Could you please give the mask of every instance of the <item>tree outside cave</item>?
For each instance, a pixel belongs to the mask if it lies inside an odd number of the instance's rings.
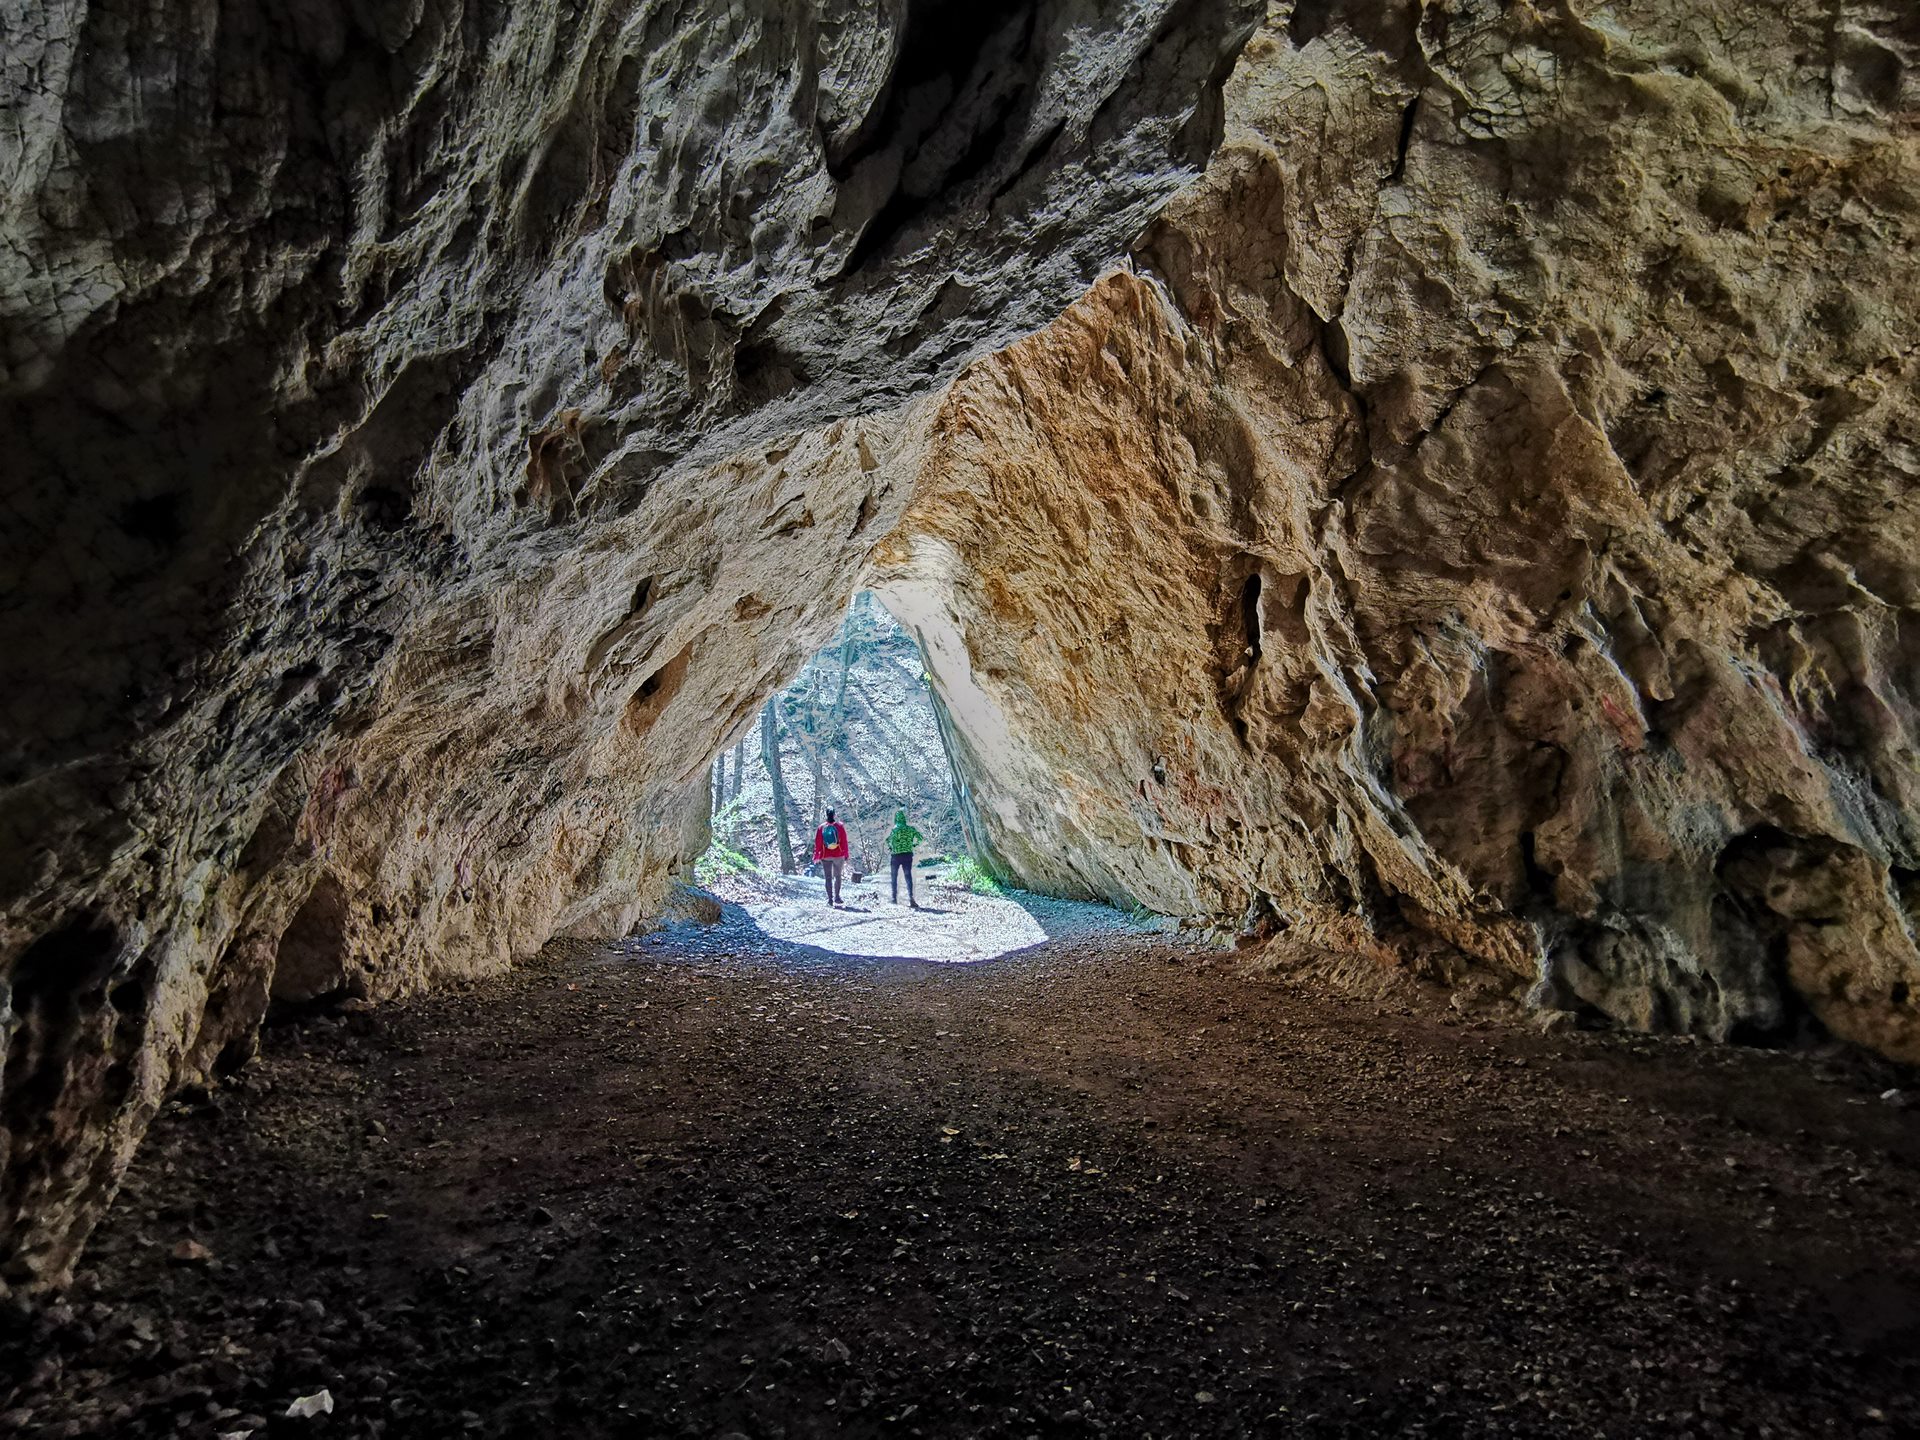
[[[923,837],[917,855],[957,861],[963,872],[978,872],[969,840],[965,797],[950,762],[944,715],[913,637],[866,591],[856,594],[834,639],[808,661],[792,684],[769,699],[752,730],[712,761],[709,782],[713,843],[695,868],[703,883],[737,869],[795,874],[810,865],[813,833],[830,805],[850,832],[854,870],[867,873],[884,867],[894,812],[903,807]]]

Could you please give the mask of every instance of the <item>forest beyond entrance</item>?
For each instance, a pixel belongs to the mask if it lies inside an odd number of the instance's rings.
[[[857,877],[888,869],[887,837],[901,809],[922,836],[916,854],[921,863],[983,893],[997,893],[999,878],[979,857],[968,796],[951,763],[951,726],[928,679],[919,645],[868,591],[857,593],[835,637],[809,661],[792,683],[765,702],[753,729],[713,759],[710,776],[711,847],[697,869],[699,878],[710,885],[730,875],[791,875],[810,871],[812,836],[830,807],[850,834],[851,869]]]

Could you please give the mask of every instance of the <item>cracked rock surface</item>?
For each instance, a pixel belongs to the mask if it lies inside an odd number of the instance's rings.
[[[1648,3],[1546,8],[1327,2],[1275,10],[1228,89],[1228,138],[1204,179],[1057,325],[968,370],[936,415],[925,473],[902,526],[881,550],[882,596],[920,631],[965,743],[970,790],[1010,869],[1029,885],[1113,897],[1270,934],[1276,964],[1385,959],[1644,1027],[1750,1039],[1791,1034],[1808,1019],[1892,1056],[1919,1061],[1920,769],[1915,766],[1920,327],[1913,248],[1920,231],[1920,23],[1905,9],[1844,3],[1833,18],[1750,7],[1736,27],[1707,5]]]
[[[0,964],[8,994],[0,1169],[9,1284],[60,1279],[164,1093],[245,1062],[267,1007],[386,997],[504,968],[552,939],[623,934],[700,844],[703,771],[869,581],[918,633],[956,729],[970,800],[1002,863],[1029,887],[1124,900],[1265,940],[1265,958],[1331,982],[1382,963],[1649,1028],[1766,1039],[1813,1027],[1917,1060],[1916,605],[1920,23],[1904,6],[1843,0],[1820,14],[1684,0],[1544,6],[1369,0],[1275,4],[1225,80],[1254,16],[1249,3],[515,6],[438,0],[361,21],[324,6],[203,17],[115,4],[12,9],[0,98],[0,406],[9,645],[0,648]]]
[[[555,934],[623,932],[698,840],[687,804],[706,758],[838,618],[871,540],[897,519],[911,431],[896,422],[966,361],[1051,320],[1116,257],[1219,139],[1219,87],[1258,13],[1251,0],[991,3],[497,3],[160,9],[110,1],[7,8],[0,107],[0,432],[9,461],[0,534],[9,640],[0,650],[0,965],[8,1001],[0,1127],[0,1223],[11,1282],[59,1278],[167,1088],[244,1061],[264,1007],[346,992],[376,997],[524,958]]]

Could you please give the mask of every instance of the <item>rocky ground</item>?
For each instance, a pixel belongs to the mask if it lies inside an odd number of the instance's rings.
[[[1920,1430],[1920,1267],[1911,1230],[1920,1184],[1920,1116],[1901,1105],[1903,1077],[1837,1053],[1772,1053],[1527,1027],[1431,1007],[1309,997],[1168,935],[1081,932],[987,965],[855,960],[765,939],[730,906],[720,924],[685,923],[611,948],[577,946],[480,988],[270,1028],[261,1058],[217,1092],[168,1107],[64,1301],[12,1319],[0,1355],[0,1432],[27,1435],[1244,1435],[1896,1436]]]

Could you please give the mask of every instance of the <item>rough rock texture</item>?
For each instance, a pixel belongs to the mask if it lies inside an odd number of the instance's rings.
[[[1761,1037],[1816,1019],[1890,1054],[1917,1060],[1916,605],[1920,24],[1909,6],[1366,0],[1277,5],[1228,87],[1228,142],[1208,171],[1062,319],[934,393],[962,364],[1056,316],[1123,250],[1217,135],[1213,88],[1248,19],[1241,3],[517,6],[442,2],[384,14],[300,5],[253,11],[13,5],[0,87],[0,439],[8,456],[0,691],[0,970],[8,984],[0,1191],[12,1279],[58,1278],[165,1088],[243,1059],[263,1009],[499,968],[553,936],[623,930],[697,845],[704,769],[870,579],[925,640],[1000,858],[1024,881],[1274,934],[1276,959],[1336,951],[1509,983],[1637,1025]]]
[[[1558,6],[1323,2],[1277,8],[1229,87],[1228,144],[1137,249],[1134,270],[1108,276],[1053,328],[969,370],[937,416],[928,469],[902,529],[881,551],[881,595],[925,635],[934,671],[968,740],[968,773],[1009,867],[1028,882],[1276,932],[1275,959],[1349,947],[1459,975],[1467,965],[1634,1025],[1751,1038],[1791,1031],[1805,1015],[1890,1055],[1920,1061],[1920,773],[1915,762],[1920,586],[1920,275],[1920,20],[1909,6],[1726,7],[1670,1]]]
[[[1127,244],[1219,139],[1219,84],[1257,14],[1251,0],[1113,0],[533,4],[439,0],[398,7],[13,4],[0,89],[0,447],[7,457],[0,606],[0,967],[6,1003],[0,1113],[0,1234],[11,1280],[59,1278],[165,1088],[244,1058],[263,1007],[347,991],[374,997],[526,955],[554,934],[620,932],[698,840],[687,817],[706,760],[831,627],[873,539],[897,520],[915,428],[901,416],[967,360],[1054,318]]]

